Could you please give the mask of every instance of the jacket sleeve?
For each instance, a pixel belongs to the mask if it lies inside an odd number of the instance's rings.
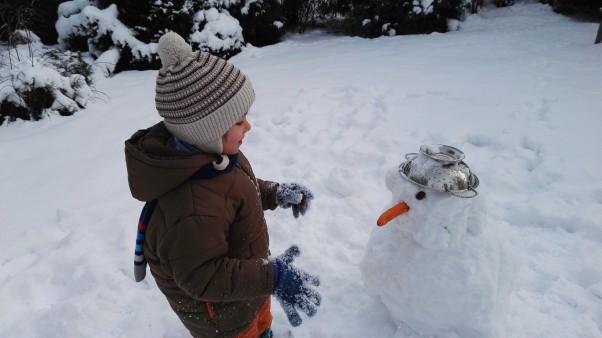
[[[277,202],[277,189],[279,185],[278,183],[270,181],[266,181],[259,179],[257,179],[261,196],[263,210],[274,210],[278,207]]]
[[[227,220],[205,216],[191,216],[180,221],[174,230],[170,231],[161,243],[161,252],[164,268],[171,272],[176,284],[190,296],[198,300],[214,302],[223,302],[253,299],[270,295],[273,288],[273,275],[271,265],[267,259],[234,259],[228,258],[228,244],[226,240],[228,225]]]

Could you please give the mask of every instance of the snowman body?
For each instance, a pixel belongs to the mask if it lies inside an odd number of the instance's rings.
[[[384,225],[373,229],[360,267],[365,284],[369,291],[378,296],[389,311],[393,319],[404,324],[421,335],[444,337],[503,337],[504,320],[511,284],[514,264],[502,230],[486,222],[480,198],[462,198],[416,185],[401,177],[396,167],[387,174],[386,183],[393,196],[392,205],[404,200],[409,206],[409,211]]]

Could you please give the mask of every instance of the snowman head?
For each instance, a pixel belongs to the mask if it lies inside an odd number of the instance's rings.
[[[448,163],[443,165],[429,156],[414,153],[412,158],[405,162],[398,168],[393,169],[388,172],[386,178],[386,185],[392,194],[392,206],[379,217],[377,225],[382,226],[390,222],[396,227],[403,231],[412,233],[415,241],[427,248],[444,248],[448,246],[455,240],[465,235],[468,230],[475,229],[474,225],[478,212],[475,211],[476,199],[463,197],[476,197],[476,191],[471,187],[468,195],[448,190],[448,186],[441,183],[451,182],[440,176],[450,173],[457,175],[457,165]],[[473,178],[478,186],[478,179],[473,175],[469,173]],[[428,177],[432,174],[428,180],[421,180],[422,177]],[[464,162],[460,162],[462,166],[467,168]],[[403,170],[411,167],[413,171]],[[431,150],[435,147],[431,146],[426,150]]]

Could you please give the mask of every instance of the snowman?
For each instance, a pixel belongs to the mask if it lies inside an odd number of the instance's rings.
[[[463,161],[464,153],[456,148],[445,145],[434,144],[421,146],[419,153],[407,154],[405,162],[389,171],[386,177],[386,185],[393,195],[390,207],[380,217],[371,233],[360,268],[367,290],[379,297],[400,329],[397,336],[407,336],[407,328],[421,336],[478,338],[504,336],[504,319],[513,277],[514,263],[502,229],[493,222],[487,222],[481,201],[476,190],[479,184],[478,178]]]

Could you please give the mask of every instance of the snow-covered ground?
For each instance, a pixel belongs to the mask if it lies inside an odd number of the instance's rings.
[[[393,197],[385,185],[385,174],[424,144],[441,143],[463,149],[467,162],[480,179],[478,202],[486,214],[484,228],[498,229],[515,257],[511,272],[499,275],[500,283],[511,282],[510,294],[497,300],[506,311],[493,320],[503,327],[504,337],[602,337],[602,180],[599,173],[602,166],[602,45],[593,45],[598,24],[579,22],[555,14],[546,6],[529,2],[506,8],[485,8],[451,33],[366,39],[330,36],[319,32],[291,36],[278,45],[261,48],[249,47],[231,60],[252,79],[258,97],[248,117],[253,127],[242,148],[251,160],[258,177],[282,182],[295,181],[311,187],[316,197],[307,215],[295,221],[289,209],[267,213],[273,254],[278,254],[295,242],[303,251],[296,264],[321,277],[323,302],[316,317],[291,330],[295,337],[418,337],[365,286],[360,267],[372,232],[383,230],[374,223]],[[154,107],[154,71],[122,73],[97,83],[99,99],[72,117],[50,116],[39,122],[16,122],[0,127],[0,248],[0,337],[182,337],[188,335],[150,277],[138,284],[133,279],[133,254],[137,220],[142,204],[129,195],[122,144],[132,133],[160,121]],[[282,333],[289,326],[276,301],[273,307],[275,330]],[[453,300],[439,299],[441,305],[453,308]],[[453,289],[456,278],[443,275]],[[432,287],[427,277],[424,287]]]

